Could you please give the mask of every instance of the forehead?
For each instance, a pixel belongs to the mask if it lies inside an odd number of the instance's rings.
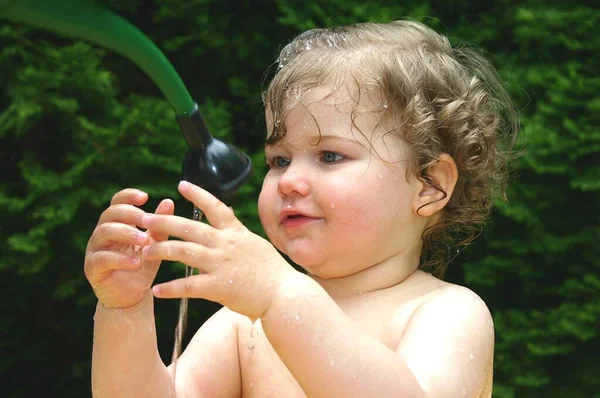
[[[331,84],[304,90],[291,90],[287,100],[285,116],[283,121],[276,121],[285,125],[285,134],[284,141],[297,139],[306,133],[334,135],[345,137],[351,136],[358,141],[362,139],[365,143],[381,130],[383,110],[383,100],[380,90],[366,87],[359,87],[355,84],[344,84],[335,85]],[[277,129],[271,112],[267,108],[266,112],[267,124],[267,139],[271,132]]]

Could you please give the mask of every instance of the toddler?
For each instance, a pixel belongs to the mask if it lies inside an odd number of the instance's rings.
[[[451,47],[447,39],[418,22],[398,21],[385,24],[368,23],[304,32],[280,53],[277,70],[264,95],[267,126],[265,151],[269,167],[258,202],[259,215],[269,242],[245,228],[230,208],[199,187],[182,180],[178,191],[206,214],[207,224],[173,215],[174,202],[164,199],[152,215],[138,208],[149,199],[146,193],[131,188],[116,193],[90,238],[85,261],[85,274],[99,300],[95,316],[92,381],[94,396],[101,397],[487,397],[491,396],[494,343],[493,320],[485,303],[471,290],[439,280],[457,249],[470,242],[489,213],[493,197],[503,194],[506,161],[516,134],[516,120],[510,100],[489,63],[471,50]],[[153,298],[205,298],[225,306],[201,327],[177,362],[176,381],[159,356],[154,321]],[[161,260],[179,261],[197,269],[199,274],[152,286]],[[280,252],[306,270],[306,275],[291,268]]]

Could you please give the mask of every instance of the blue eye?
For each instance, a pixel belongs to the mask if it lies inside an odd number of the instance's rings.
[[[269,167],[269,168],[276,169],[285,167],[289,166],[290,162],[290,159],[280,156],[274,156],[274,157],[267,159],[267,163]]]
[[[323,162],[328,164],[333,163],[339,162],[345,158],[344,156],[335,152],[325,151],[321,153],[321,158]]]

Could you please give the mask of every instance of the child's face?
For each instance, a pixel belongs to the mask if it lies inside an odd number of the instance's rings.
[[[260,219],[271,242],[312,275],[327,279],[349,275],[386,260],[409,256],[418,264],[423,221],[415,212],[414,204],[419,185],[416,179],[406,179],[410,152],[401,139],[385,132],[378,124],[380,117],[374,113],[365,113],[355,119],[356,126],[352,126],[352,113],[358,114],[373,105],[366,96],[355,106],[346,90],[340,90],[324,99],[329,91],[327,87],[311,91],[304,97],[303,104],[296,105],[285,118],[287,133],[281,141],[266,148],[266,155],[271,167],[265,178],[258,203]]]

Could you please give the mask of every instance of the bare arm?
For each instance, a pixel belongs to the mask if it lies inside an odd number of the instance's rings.
[[[102,304],[98,303],[94,321],[94,342],[92,364],[92,391],[94,397],[131,397],[135,396],[158,397],[175,397],[171,377],[158,354],[154,317],[153,297],[149,291],[137,305],[128,309],[107,309]]]
[[[391,350],[381,342],[361,332],[323,290],[311,279],[299,281],[295,277],[273,301],[266,314],[261,318],[265,332],[276,351],[310,397],[330,396],[351,397],[375,396],[380,397],[472,397],[477,396],[483,384],[487,365],[493,350],[493,335],[490,331],[491,318],[484,303],[466,288],[462,293],[451,292],[440,296],[417,311],[404,334],[396,352]]]
[[[416,379],[402,358],[376,339],[361,332],[319,285],[308,277],[302,276],[291,280],[279,290],[283,293],[278,295],[261,319],[265,332],[276,351],[298,381],[309,397],[331,397],[333,392],[340,397],[399,397],[420,397],[424,396]]]
[[[154,320],[152,294],[146,294],[143,300],[136,307],[125,310],[106,309],[99,303],[95,316],[94,347],[92,366],[92,387],[94,397],[219,397],[239,397],[241,393],[241,381],[239,359],[237,351],[237,329],[234,317],[227,309],[223,309],[208,320],[196,334],[179,360],[177,366],[177,381],[174,385],[170,368],[166,367],[158,353]]]
[[[92,389],[94,397],[195,397],[239,396],[240,386],[240,375],[237,347],[237,330],[234,318],[226,311],[221,311],[205,323],[178,363],[177,381],[174,386],[171,373],[159,357],[155,327],[153,298],[150,288],[160,264],[160,260],[142,260],[138,255],[140,247],[155,242],[164,242],[169,236],[165,234],[139,231],[138,227],[146,213],[138,207],[146,202],[148,195],[139,190],[125,189],[114,195],[109,208],[103,212],[88,244],[84,268],[86,276],[99,300],[96,311],[94,329],[94,348],[92,362]],[[174,206],[171,200],[164,200],[158,206],[156,214],[173,214]]]
[[[468,289],[457,286],[451,286],[446,288],[437,296],[420,307],[415,313],[406,329],[396,350],[407,362],[427,394],[432,397],[479,397],[484,389],[486,394],[491,394],[491,384],[494,343],[494,331],[492,317],[485,303],[474,293]]]

